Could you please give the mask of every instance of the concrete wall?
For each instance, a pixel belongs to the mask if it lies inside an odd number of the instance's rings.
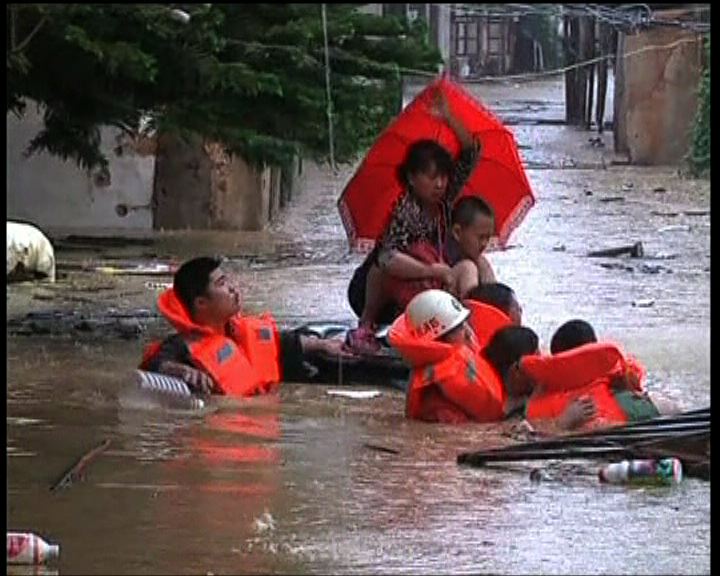
[[[280,212],[282,191],[282,176],[280,167],[269,167],[258,169],[250,165],[240,157],[228,155],[219,143],[206,142],[199,138],[184,141],[174,136],[164,135],[159,139],[155,187],[155,208],[154,227],[160,229],[212,229],[261,230]],[[300,176],[292,170],[286,172],[293,182],[284,184],[286,201],[301,188],[301,184],[294,181]]]
[[[680,162],[689,150],[691,130],[697,107],[697,89],[701,74],[702,54],[702,41],[700,36],[675,27],[656,27],[633,35],[626,35],[621,40],[621,57],[618,61],[620,69],[616,79],[615,135],[616,151],[627,153],[634,164],[674,164]],[[672,45],[670,48],[656,49],[650,47]]]
[[[186,141],[173,135],[161,135],[158,140],[156,163],[155,186],[153,203],[155,207],[153,226],[157,229],[209,229],[211,222],[210,211],[210,195],[212,163],[208,155],[201,153],[203,143],[199,137],[193,137]]]
[[[110,162],[110,180],[98,172],[90,173],[48,154],[35,155],[25,160],[23,153],[29,141],[42,128],[42,120],[34,106],[29,106],[25,117],[19,121],[13,114],[7,116],[7,211],[9,219],[28,221],[58,237],[72,232],[93,235],[122,235],[124,231],[148,231],[154,229],[211,229],[262,230],[292,197],[302,192],[304,179],[299,159],[283,173],[278,166],[257,170],[237,155],[231,158],[219,144],[206,142],[197,136],[187,141],[174,136],[162,135],[156,139],[130,140],[115,129],[102,129],[102,148]]]
[[[6,116],[7,218],[29,221],[48,231],[76,228],[101,231],[112,228],[127,229],[150,229],[152,225],[151,203],[155,160],[153,143],[131,141],[114,128],[102,129],[102,148],[110,162],[110,182],[99,173],[90,173],[77,167],[71,160],[67,162],[45,153],[36,154],[26,159],[23,153],[30,141],[42,128],[42,118],[34,104],[29,104],[24,117],[20,120],[12,114]],[[126,211],[124,216],[119,215],[124,205]]]

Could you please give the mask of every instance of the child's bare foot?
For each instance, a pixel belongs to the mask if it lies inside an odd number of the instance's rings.
[[[361,354],[373,354],[378,353],[381,347],[371,326],[365,325],[361,325],[355,329],[348,332],[346,340],[347,348],[354,353]]]

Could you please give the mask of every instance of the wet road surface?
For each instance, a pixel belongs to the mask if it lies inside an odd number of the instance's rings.
[[[129,402],[125,394],[144,342],[162,327],[154,327],[140,339],[9,335],[7,399],[8,527],[37,531],[62,547],[60,561],[45,572],[65,574],[348,573],[710,573],[710,484],[689,478],[673,489],[628,488],[599,485],[596,464],[581,462],[544,465],[552,479],[538,484],[529,481],[530,463],[503,470],[475,470],[456,466],[457,453],[509,443],[509,426],[439,426],[405,421],[403,394],[384,388],[376,400],[352,400],[327,396],[327,386],[284,385],[279,396],[241,402],[219,401],[200,414],[175,413]],[[537,331],[545,348],[555,327],[572,316],[590,319],[600,336],[615,339],[647,366],[649,390],[662,392],[687,409],[709,405],[710,231],[708,182],[684,180],[671,168],[610,166],[612,135],[604,134],[605,149],[591,144],[588,133],[560,126],[513,126],[527,164],[537,203],[504,252],[489,254],[499,279],[515,287],[525,311],[525,323]],[[309,164],[307,190],[269,231],[250,235],[197,233],[159,236],[152,250],[179,260],[198,253],[225,253],[241,276],[248,310],[271,309],[282,324],[292,326],[320,318],[353,322],[344,291],[360,256],[348,254],[335,201],[350,170],[333,176]],[[57,288],[17,285],[8,288],[8,312],[11,319],[31,310],[152,310],[157,292],[145,286],[149,278],[105,276],[71,271]],[[109,437],[112,446],[89,467],[85,480],[55,494],[48,489],[82,453]],[[587,251],[628,244],[643,241],[646,258],[586,258]],[[545,112],[561,111],[562,92],[548,84]],[[512,88],[501,100],[537,98]],[[396,455],[369,449],[367,443],[395,449]],[[651,307],[632,305],[652,299]],[[83,256],[60,253],[60,259]]]

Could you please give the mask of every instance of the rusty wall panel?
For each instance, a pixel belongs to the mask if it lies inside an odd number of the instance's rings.
[[[689,150],[691,129],[697,107],[697,89],[701,74],[702,50],[701,36],[680,29],[667,27],[651,29],[632,36],[624,36],[624,67],[619,95],[621,99],[617,106],[621,116],[615,116],[620,131],[617,140],[619,146],[625,143],[632,163],[641,164],[674,164],[680,162]],[[672,46],[664,49],[655,49],[659,46]]]

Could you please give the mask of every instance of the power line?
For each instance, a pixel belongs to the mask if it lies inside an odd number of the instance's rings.
[[[559,75],[571,70],[584,67],[601,61],[614,59],[615,55],[604,55],[580,62],[564,67],[542,72],[500,76],[489,76],[479,77],[463,81],[468,83],[483,82],[500,82],[516,80],[530,80]],[[684,38],[667,44],[659,45],[651,45],[623,54],[621,58],[625,59],[640,54],[651,51],[666,50],[674,48],[682,44],[694,43],[698,42],[696,38]]]
[[[451,12],[458,16],[479,16],[495,19],[513,19],[525,16],[550,16],[559,18],[565,16],[588,16],[593,17],[617,30],[630,31],[649,26],[675,26],[700,32],[710,32],[710,23],[706,21],[654,18],[652,9],[646,4],[631,4],[619,7],[611,7],[594,4],[540,4],[536,5],[510,4],[504,9],[500,7],[484,8],[471,4],[456,3],[449,6]],[[689,10],[700,13],[709,11],[710,6],[700,6]],[[432,4],[436,6],[443,6],[440,4]]]

